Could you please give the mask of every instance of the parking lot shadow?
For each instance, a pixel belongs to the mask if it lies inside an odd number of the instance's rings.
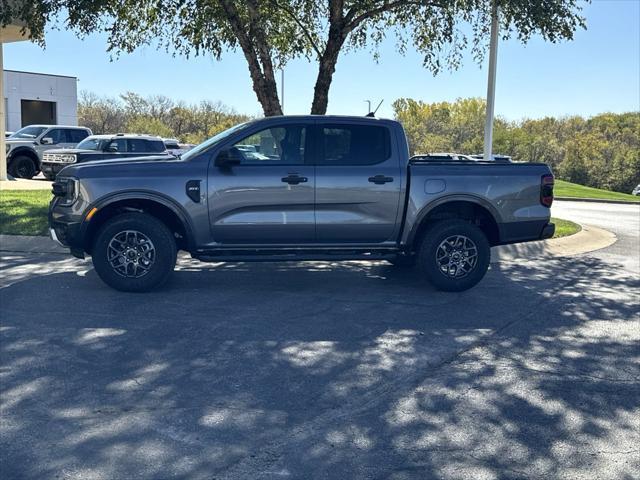
[[[203,264],[183,258],[169,287],[149,294],[125,294],[105,288],[87,263],[42,260],[40,272],[18,258],[6,258],[4,274],[12,280],[1,292],[1,467],[2,478],[204,478],[597,478],[633,478],[640,469],[640,395],[638,281],[621,269],[589,257],[494,265],[479,287],[459,294],[436,292],[414,271],[397,269],[383,262],[307,262],[272,264]]]

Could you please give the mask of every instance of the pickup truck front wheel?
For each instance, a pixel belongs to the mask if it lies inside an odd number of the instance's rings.
[[[439,290],[455,292],[466,290],[476,285],[485,275],[488,269],[490,261],[490,245],[484,233],[476,225],[460,220],[444,220],[436,223],[426,231],[420,248],[418,262],[422,270],[430,282]]]
[[[19,155],[12,159],[9,164],[8,169],[8,173],[15,178],[30,179],[34,177],[37,172],[36,167],[33,160],[29,157],[24,155]]]
[[[98,232],[92,252],[93,265],[100,278],[108,285],[117,290],[131,292],[140,292],[149,291],[160,287],[168,280],[175,266],[177,253],[176,241],[169,229],[160,221],[154,217],[143,213],[125,213],[109,219]]]

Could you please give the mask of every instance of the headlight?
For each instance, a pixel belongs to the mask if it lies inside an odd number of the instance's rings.
[[[65,206],[73,205],[77,200],[79,193],[79,180],[71,177],[58,177],[52,187],[52,191],[53,195],[60,198],[59,204]]]

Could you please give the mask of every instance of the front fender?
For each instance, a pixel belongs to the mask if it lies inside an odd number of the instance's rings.
[[[190,218],[183,206],[168,196],[155,191],[143,190],[128,190],[106,195],[88,205],[84,210],[82,214],[82,222],[80,228],[81,236],[85,236],[90,226],[90,221],[86,220],[87,215],[94,207],[100,211],[118,202],[130,200],[143,200],[155,202],[171,210],[178,218],[184,227],[187,238],[187,242],[190,248],[195,244],[195,230]]]

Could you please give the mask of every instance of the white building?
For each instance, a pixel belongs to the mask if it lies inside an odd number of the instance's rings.
[[[73,77],[8,70],[3,70],[6,130],[15,131],[27,125],[36,124],[48,124],[77,125],[77,79]]]

